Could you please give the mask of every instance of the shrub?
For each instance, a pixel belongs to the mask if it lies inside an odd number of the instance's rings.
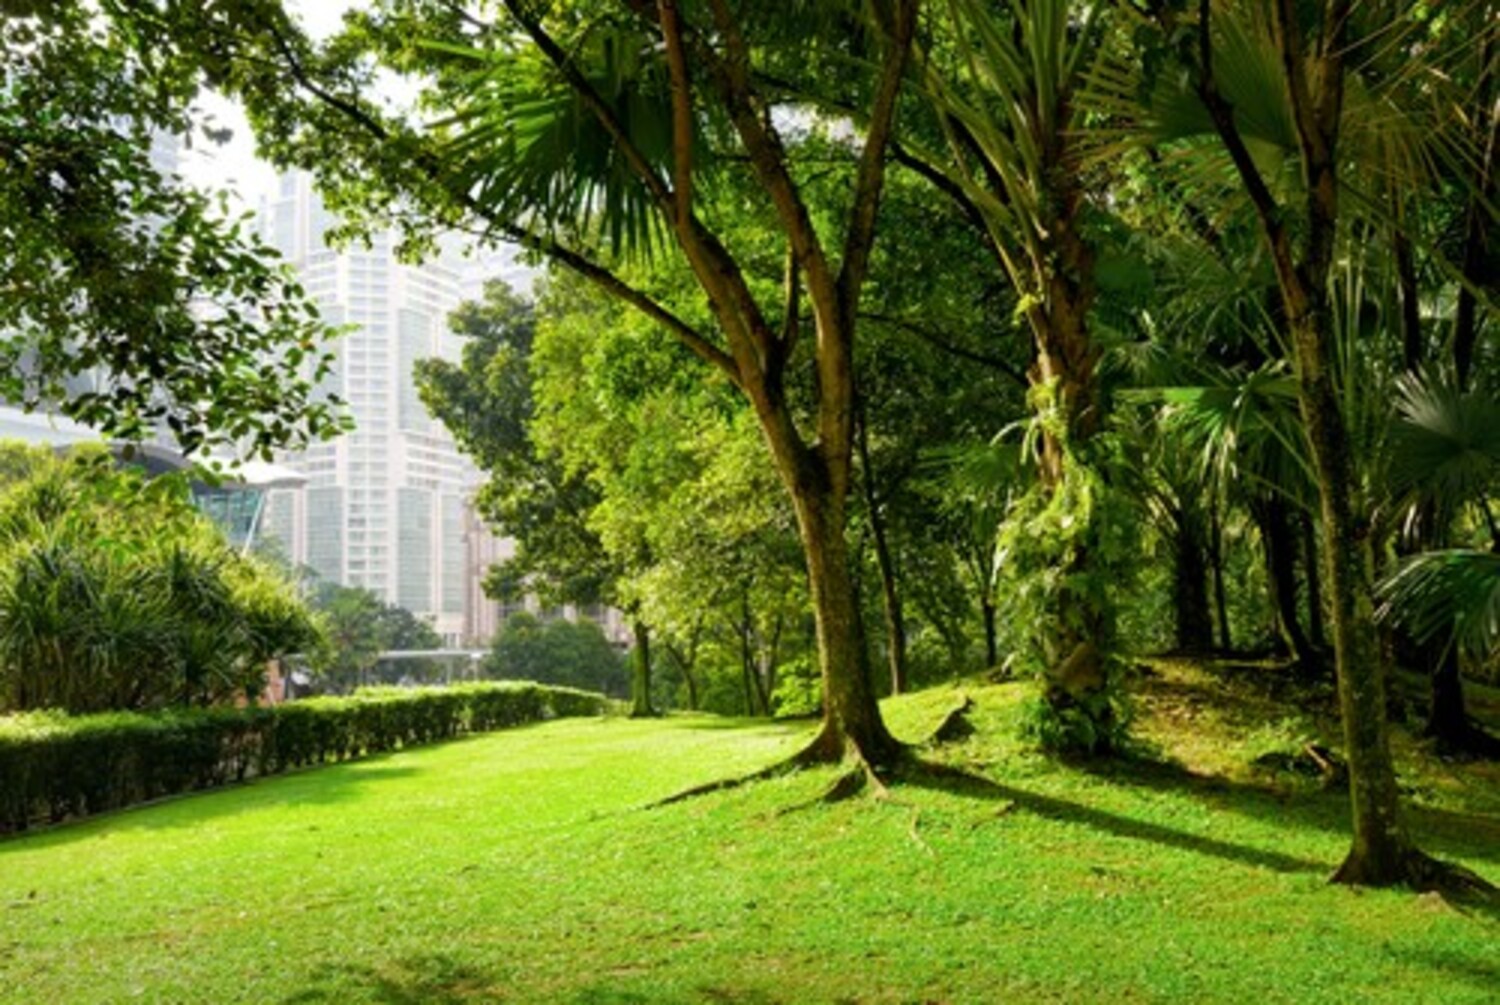
[[[318,628],[290,585],[261,565],[234,552],[211,522],[194,509],[187,481],[166,477],[147,482],[139,472],[117,470],[107,452],[78,449],[62,460],[45,453],[30,458],[31,475],[0,494],[0,709],[60,708],[76,713],[221,703],[261,689],[267,660],[313,646]]]
[[[418,689],[371,688],[347,697],[311,699],[273,707],[182,709],[153,713],[116,712],[74,717],[52,710],[0,718],[0,832],[22,830],[35,821],[52,821],[110,810],[173,794],[220,785],[300,767],[433,742],[467,732],[483,732],[547,719],[603,714],[609,701],[601,695],[519,681]]]

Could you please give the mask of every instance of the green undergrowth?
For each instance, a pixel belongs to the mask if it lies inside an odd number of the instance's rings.
[[[765,766],[797,749],[812,727],[687,716],[557,721],[329,767],[82,822],[0,843],[0,1000],[8,1002],[561,1002],[565,1003],[1139,1001],[1243,1002],[1487,1002],[1500,986],[1500,917],[1491,909],[1397,891],[1354,891],[1325,882],[1346,847],[1344,797],[1251,766],[1257,751],[1322,728],[1314,705],[1283,706],[1284,729],[1260,735],[1237,726],[1238,683],[1190,664],[1159,664],[1137,681],[1137,756],[1101,767],[1060,763],[1027,752],[1014,739],[1027,686],[1015,684],[939,688],[886,703],[893,730],[910,740],[926,736],[962,696],[973,698],[971,737],[924,753],[987,778],[973,784],[929,774],[892,788],[892,799],[817,804],[835,769],[809,771],[649,811],[640,808],[683,787]],[[1403,768],[1416,782],[1412,825],[1426,848],[1500,879],[1500,784],[1480,766],[1442,764],[1402,741]]]

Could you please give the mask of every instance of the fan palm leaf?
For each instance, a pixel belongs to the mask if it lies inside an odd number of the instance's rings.
[[[1476,657],[1485,658],[1500,641],[1500,555],[1474,550],[1458,549],[1426,552],[1411,558],[1378,586],[1381,618],[1401,624],[1420,642],[1455,644]]]

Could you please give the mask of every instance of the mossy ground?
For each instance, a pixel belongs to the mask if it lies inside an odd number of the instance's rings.
[[[976,770],[993,784],[932,781],[896,786],[892,799],[806,805],[834,778],[833,768],[811,771],[646,812],[641,807],[682,787],[770,763],[797,748],[812,727],[687,716],[554,722],[302,773],[99,818],[0,843],[0,1000],[8,1002],[977,1002],[1018,1001],[1491,1002],[1500,994],[1500,916],[1492,909],[1398,891],[1357,891],[1325,883],[1346,847],[1344,797],[1309,781],[1252,766],[1259,754],[1327,732],[1330,721],[1313,693],[1279,694],[1273,673],[1158,661],[1134,680],[1141,756],[1100,766],[1063,765],[1028,752],[1015,739],[1024,685],[966,683],[976,734],[927,755]],[[1403,735],[1397,744],[1422,846],[1500,881],[1500,775],[1495,765],[1442,763]],[[924,737],[961,694],[942,687],[886,704],[898,736]]]

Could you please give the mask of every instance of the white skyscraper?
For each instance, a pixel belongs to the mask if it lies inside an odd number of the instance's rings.
[[[415,361],[429,356],[457,360],[461,341],[448,330],[446,318],[462,297],[459,268],[441,261],[413,267],[396,261],[394,235],[378,235],[368,249],[355,245],[338,252],[327,247],[322,236],[337,221],[323,206],[305,174],[285,174],[261,215],[265,236],[298,271],[302,284],[330,323],[354,327],[335,344],[337,364],[326,386],[347,400],[357,425],[353,433],[280,460],[308,477],[306,489],[274,495],[267,516],[267,534],[279,539],[293,560],[311,567],[327,580],[367,588],[433,622],[439,633],[456,642],[463,633],[467,581],[464,502],[480,475],[459,452],[445,429],[425,412],[412,377]]]

